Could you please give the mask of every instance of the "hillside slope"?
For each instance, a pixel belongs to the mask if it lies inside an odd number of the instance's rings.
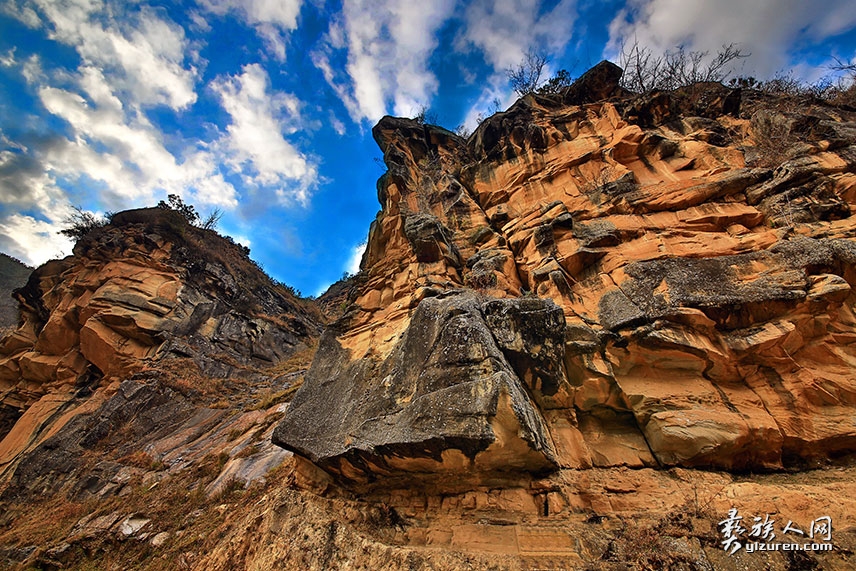
[[[291,454],[270,444],[269,431],[282,414],[282,403],[301,381],[324,321],[314,304],[295,297],[283,286],[273,283],[248,257],[245,249],[211,231],[192,226],[176,211],[155,208],[116,213],[107,227],[93,229],[77,243],[72,256],[40,266],[16,295],[21,304],[23,324],[0,344],[0,498],[4,507],[1,525],[14,538],[23,529],[45,534],[45,525],[21,522],[64,521],[50,508],[32,506],[38,499],[47,498],[50,504],[102,509],[137,489],[141,482],[177,481],[206,498],[234,486],[260,481]],[[14,562],[34,553],[25,543],[23,551],[6,555]],[[178,509],[186,499],[165,501],[161,509]],[[16,544],[6,536],[4,547]]]

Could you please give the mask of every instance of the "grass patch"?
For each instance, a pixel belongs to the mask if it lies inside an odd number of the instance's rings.
[[[309,369],[318,347],[317,341],[313,341],[310,345],[303,349],[295,353],[290,357],[269,368],[264,371],[265,374],[272,377],[278,377]]]

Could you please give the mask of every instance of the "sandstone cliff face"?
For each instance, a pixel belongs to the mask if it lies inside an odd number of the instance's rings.
[[[93,230],[76,244],[73,256],[45,264],[32,273],[27,284],[15,293],[22,306],[23,323],[0,346],[0,409],[8,422],[0,422],[0,483],[12,483],[8,498],[32,490],[80,484],[70,476],[82,477],[82,454],[109,436],[123,456],[137,449],[161,464],[181,455],[175,449],[201,436],[174,436],[195,426],[204,433],[236,420],[224,408],[243,406],[227,399],[251,399],[254,393],[290,382],[276,377],[276,365],[313,346],[323,321],[317,309],[272,283],[240,247],[209,231],[191,226],[176,212],[163,209],[145,209],[117,213],[107,227]],[[129,422],[134,428],[123,443],[114,433]],[[123,468],[115,462],[106,469],[105,483]]]
[[[361,274],[363,284],[347,314],[324,335],[315,364],[273,439],[347,481],[364,483],[407,474],[416,476],[452,470],[479,473],[474,482],[499,475],[564,468],[674,466],[754,470],[811,465],[856,450],[856,314],[856,244],[851,210],[856,198],[856,114],[806,101],[802,105],[714,85],[698,85],[678,92],[631,96],[617,86],[620,69],[601,63],[560,97],[529,96],[483,122],[468,141],[438,127],[387,116],[373,130],[389,170],[377,184],[382,211],[372,226]]]

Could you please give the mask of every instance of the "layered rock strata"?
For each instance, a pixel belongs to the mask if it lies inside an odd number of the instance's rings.
[[[358,289],[346,314],[324,334],[313,368],[273,439],[350,483],[457,470],[481,482],[490,477],[563,468],[673,466],[753,470],[818,463],[856,451],[856,294],[856,247],[852,209],[856,199],[856,114],[809,99],[796,101],[704,83],[674,92],[635,96],[617,86],[620,70],[604,62],[558,96],[529,95],[485,121],[467,140],[439,127],[387,116],[372,130],[389,170],[377,183],[382,210],[371,227]]]
[[[16,292],[22,311],[22,324],[0,345],[0,401],[5,421],[0,423],[0,484],[9,479],[22,460],[33,477],[70,471],[56,466],[80,465],[80,454],[130,421],[144,425],[138,437],[170,429],[199,413],[199,405],[185,396],[207,390],[193,383],[242,385],[248,396],[256,391],[256,384],[273,383],[265,371],[315,343],[323,322],[319,310],[273,283],[247,256],[246,250],[211,231],[192,226],[176,211],[154,208],[116,213],[109,225],[91,231],[75,245],[73,256],[49,262],[33,272],[27,284]],[[148,379],[165,378],[148,391],[138,392],[134,383],[122,384],[137,373]],[[132,412],[119,414],[115,409],[117,391],[130,396]],[[92,435],[79,436],[85,424]],[[151,418],[139,418],[149,406]],[[222,400],[235,390],[222,393]]]

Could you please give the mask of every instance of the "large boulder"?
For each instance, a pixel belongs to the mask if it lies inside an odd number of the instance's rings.
[[[386,359],[352,359],[350,352],[340,345],[335,327],[328,330],[322,338],[314,364],[273,437],[275,443],[299,453],[329,471],[358,482],[405,473],[468,472],[534,472],[556,467],[556,452],[550,434],[533,396],[542,393],[555,394],[564,380],[559,351],[564,342],[564,316],[550,300],[486,300],[471,291],[456,291],[425,299],[416,310],[405,333]]]

